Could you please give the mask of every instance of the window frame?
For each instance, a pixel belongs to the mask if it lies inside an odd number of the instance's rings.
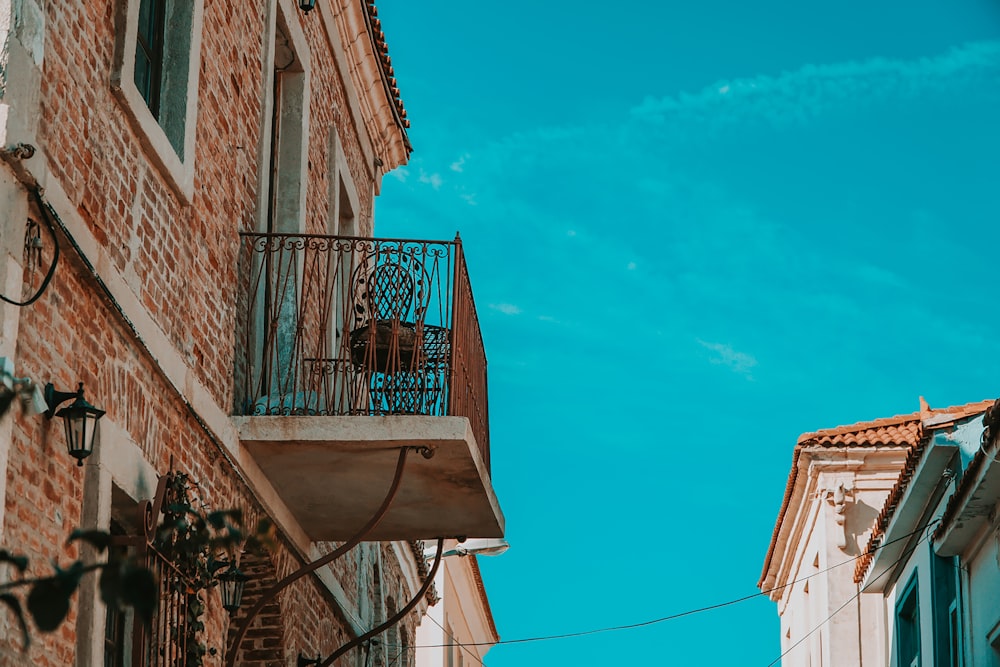
[[[942,557],[935,553],[932,546],[930,552],[932,588],[931,592],[932,606],[932,622],[934,645],[934,663],[941,667],[963,667],[964,641],[960,608],[961,600],[961,590],[957,557]]]
[[[902,593],[897,599],[894,611],[895,626],[894,639],[896,650],[896,658],[895,662],[898,667],[912,667],[920,665],[922,657],[921,648],[921,637],[918,574],[916,569],[912,574]],[[912,655],[904,657],[904,639],[903,632],[904,618],[906,625],[912,629],[913,648]]]
[[[190,32],[188,38],[187,71],[185,81],[186,97],[184,107],[176,113],[174,122],[183,122],[183,139],[180,143],[180,150],[176,150],[162,124],[164,113],[159,103],[155,112],[135,83],[136,53],[139,37],[138,26],[141,0],[117,0],[115,16],[115,49],[111,80],[111,88],[139,142],[152,163],[186,204],[192,201],[194,190],[194,164],[198,97],[204,0],[191,0]],[[161,0],[169,17],[172,0]],[[165,18],[164,23],[169,23],[169,18]]]

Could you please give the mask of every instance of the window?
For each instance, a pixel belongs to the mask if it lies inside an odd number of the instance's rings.
[[[159,107],[162,76],[166,0],[141,0],[140,5],[137,32],[134,80],[137,88],[155,118],[159,119]]]
[[[959,570],[956,556],[948,558],[939,556],[931,551],[932,577],[933,627],[935,661],[937,667],[961,667],[962,643],[958,588],[958,578]]]
[[[447,651],[446,658],[447,656],[447,667],[456,667],[455,661],[456,651],[456,647],[453,639],[454,635],[452,630],[450,624],[446,624],[445,635],[446,635]]]
[[[1000,666],[1000,622],[997,622],[987,634],[987,643],[992,650],[989,653],[989,667],[996,667]]]
[[[119,31],[116,40],[112,87],[132,126],[153,162],[160,168],[164,175],[186,199],[193,193],[193,162],[201,28],[203,0],[118,0],[117,6]]]
[[[125,643],[127,634],[130,627],[126,613],[116,605],[110,605],[106,606],[104,641],[104,667],[125,667],[126,647]],[[109,532],[114,536],[124,536],[126,533],[120,522],[112,519]]]
[[[920,632],[917,575],[915,571],[896,605],[896,642],[897,666],[902,667],[918,667],[920,663]]]
[[[267,231],[273,233],[301,233],[305,231],[305,187],[307,175],[308,103],[308,77],[306,71],[308,59],[304,54],[307,50],[301,31],[293,29],[279,11],[275,27],[271,126],[269,164],[270,174]]]

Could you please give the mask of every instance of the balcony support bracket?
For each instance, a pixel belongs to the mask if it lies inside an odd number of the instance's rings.
[[[386,621],[358,637],[343,645],[322,662],[318,667],[330,667],[337,659],[353,649],[397,624],[418,605],[425,595],[435,579],[443,554],[444,538],[439,538],[437,542],[436,555],[432,566],[423,584],[411,600],[400,610]]]
[[[426,446],[405,446],[400,449],[393,479],[389,489],[381,505],[368,522],[350,539],[333,551],[312,562],[308,563],[279,581],[266,590],[258,601],[241,622],[227,650],[226,667],[234,667],[239,646],[254,619],[266,605],[272,601],[280,591],[304,576],[338,559],[356,546],[375,529],[388,511],[399,490],[407,455],[410,450],[416,451],[426,458],[433,457],[433,449]]]

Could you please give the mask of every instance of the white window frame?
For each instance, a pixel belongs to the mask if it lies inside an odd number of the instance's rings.
[[[189,42],[190,49],[186,82],[187,93],[184,114],[184,134],[182,155],[178,154],[166,133],[152,113],[134,81],[135,58],[140,0],[120,0],[116,3],[115,24],[116,37],[111,87],[137,137],[151,160],[185,203],[191,203],[194,191],[194,168],[196,145],[196,128],[204,0],[167,0],[181,2],[188,1],[192,3]]]

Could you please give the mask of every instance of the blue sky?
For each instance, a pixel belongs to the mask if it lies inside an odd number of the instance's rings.
[[[798,436],[805,431],[918,410],[919,394],[937,407],[999,396],[995,257],[1000,244],[1000,5],[994,0],[839,2],[632,2],[613,12],[605,2],[478,2],[380,0],[379,9],[412,126],[412,162],[387,177],[375,210],[379,235],[450,239],[462,231],[489,358],[494,483],[507,517],[510,552],[481,562],[499,630],[505,639],[573,632],[652,619],[754,593]],[[535,665],[681,664],[766,666],[780,654],[775,606],[762,598],[637,630],[494,648],[485,662],[492,667]]]

